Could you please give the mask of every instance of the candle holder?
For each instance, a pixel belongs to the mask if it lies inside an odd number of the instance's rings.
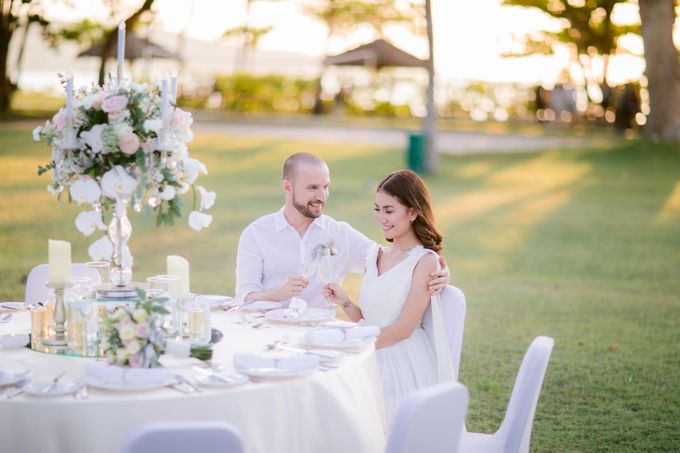
[[[55,293],[55,306],[54,311],[55,331],[55,335],[43,339],[42,342],[44,345],[56,348],[66,348],[68,345],[65,323],[66,319],[66,313],[64,301],[64,291],[68,284],[48,284],[47,286],[54,289]]]

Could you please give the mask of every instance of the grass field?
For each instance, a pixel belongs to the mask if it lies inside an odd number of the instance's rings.
[[[438,222],[445,235],[445,253],[455,284],[467,293],[468,307],[460,379],[471,390],[468,430],[490,432],[499,427],[523,353],[535,335],[550,335],[556,342],[537,410],[531,450],[538,452],[653,452],[680,451],[680,148],[634,141],[607,149],[458,157],[442,156],[440,173],[425,180],[432,190]],[[329,163],[332,175],[331,197],[326,213],[349,222],[376,240],[382,239],[371,215],[375,183],[390,171],[403,167],[404,150],[362,146],[325,144],[201,134],[192,143],[192,153],[207,164],[210,174],[199,182],[218,194],[212,227],[197,234],[182,221],[173,228],[155,228],[151,212],[133,216],[134,233],[131,241],[137,280],[163,271],[166,254],[180,254],[192,263],[192,290],[203,293],[232,294],[234,285],[234,257],[239,233],[253,218],[281,207],[282,199],[278,184],[280,165],[286,156],[301,149],[317,153]],[[64,202],[61,207],[45,190],[49,175],[37,176],[37,165],[47,163],[50,154],[44,144],[32,144],[29,127],[0,123],[0,291],[0,300],[22,300],[24,277],[33,266],[47,260],[47,238],[71,240],[74,261],[84,261],[91,238],[82,237],[73,224],[78,209]],[[345,280],[351,291],[356,293],[359,277]]]

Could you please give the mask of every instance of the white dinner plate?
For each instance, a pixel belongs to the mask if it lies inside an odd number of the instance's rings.
[[[297,317],[291,317],[291,309],[281,309],[269,311],[265,313],[265,319],[272,321],[295,325],[303,325],[316,324],[332,320],[334,319],[336,314],[334,310],[330,310],[315,308],[309,308]]]
[[[27,307],[26,306],[24,302],[0,302],[0,311],[13,311],[22,310]]]
[[[85,379],[87,384],[93,387],[107,390],[118,391],[137,391],[155,389],[174,384],[178,381],[173,376],[169,376],[163,380],[143,382],[126,382],[115,380],[107,380],[93,376],[86,375]]]
[[[0,386],[13,385],[21,380],[29,373],[29,369],[27,368],[11,366],[0,367]]]
[[[334,328],[347,329],[355,327],[359,325],[359,324],[355,322],[342,320],[338,319],[334,319],[334,320],[322,323],[317,327],[324,328]]]
[[[226,304],[230,303],[234,301],[233,297],[218,295],[196,295],[193,301],[199,302],[203,302],[207,304],[211,308],[220,308]]]
[[[246,375],[238,373],[231,373],[229,374],[223,373],[218,374],[226,379],[221,379],[214,376],[199,374],[196,375],[196,380],[201,386],[212,387],[227,387],[241,385],[250,381]]]
[[[239,307],[239,310],[245,312],[263,312],[272,310],[281,309],[281,303],[273,301],[255,301],[243,305]]]
[[[265,380],[269,379],[274,380],[294,378],[308,375],[316,371],[317,367],[315,364],[315,366],[297,369],[285,369],[269,367],[260,367],[241,369],[237,369],[238,372],[250,377]]]
[[[39,397],[46,397],[59,396],[73,393],[80,389],[81,385],[80,383],[70,380],[61,380],[48,391],[44,392],[54,381],[50,379],[42,379],[40,380],[33,380],[25,384],[22,388],[23,392],[26,394]]]
[[[6,334],[4,335],[0,335],[0,349],[19,349],[25,347],[29,342],[29,334]]]
[[[339,342],[312,343],[304,340],[300,343],[302,347],[310,348],[331,349],[343,351],[354,351],[363,349],[376,342],[376,337],[369,337],[362,340],[357,339]]]

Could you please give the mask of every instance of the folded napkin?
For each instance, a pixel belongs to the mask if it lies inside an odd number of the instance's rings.
[[[290,301],[288,306],[283,313],[283,319],[297,319],[306,311],[308,307],[308,303],[302,298],[294,297]]]
[[[245,370],[259,368],[272,368],[282,370],[288,370],[292,371],[312,368],[318,366],[320,357],[312,355],[270,355],[258,354],[236,353],[233,360],[234,368],[238,370]]]
[[[376,326],[362,326],[345,329],[334,329],[324,328],[312,330],[306,334],[306,339],[308,343],[315,344],[329,344],[356,343],[369,339],[377,337],[380,333],[380,328]]]
[[[125,368],[111,365],[91,364],[86,364],[86,378],[92,379],[97,381],[115,384],[127,384],[134,385],[158,383],[168,381],[171,375],[168,370],[161,368]]]

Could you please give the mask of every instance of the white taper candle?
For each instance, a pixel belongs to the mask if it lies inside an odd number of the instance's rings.
[[[117,80],[120,85],[123,78],[123,72],[125,53],[125,34],[126,30],[125,21],[120,21],[118,28],[117,54]]]

